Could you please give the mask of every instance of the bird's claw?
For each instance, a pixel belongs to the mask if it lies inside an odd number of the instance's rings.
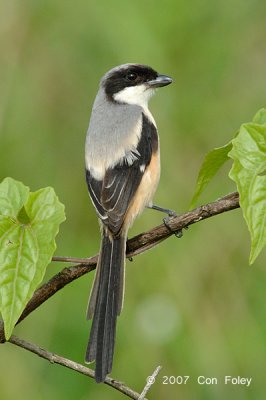
[[[182,229],[178,230],[173,230],[169,224],[170,219],[177,216],[176,212],[170,210],[168,214],[168,217],[163,218],[163,220],[164,224],[168,230],[178,238],[181,238],[183,236],[183,232]]]

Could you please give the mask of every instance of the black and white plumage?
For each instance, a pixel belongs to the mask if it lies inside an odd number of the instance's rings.
[[[102,79],[93,107],[86,139],[85,153],[86,169],[86,177],[89,193],[101,223],[102,231],[102,241],[97,269],[88,307],[88,319],[93,319],[89,342],[86,355],[86,362],[95,361],[95,377],[97,382],[102,382],[112,368],[117,317],[121,313],[124,291],[124,275],[125,255],[127,232],[137,215],[142,211],[144,207],[152,204],[152,199],[159,181],[160,171],[159,141],[155,122],[148,108],[148,102],[157,87],[169,85],[172,81],[171,77],[160,75],[150,67],[138,64],[124,64],[109,71]]]

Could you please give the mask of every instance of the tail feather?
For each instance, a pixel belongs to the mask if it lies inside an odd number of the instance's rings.
[[[86,361],[89,362],[95,360],[95,378],[97,382],[102,382],[110,371],[112,367],[115,339],[116,325],[117,317],[120,313],[122,308],[124,279],[125,249],[125,239],[123,236],[114,238],[110,237],[104,231],[95,280],[91,294],[87,315],[89,319],[93,317],[93,320],[86,355]]]

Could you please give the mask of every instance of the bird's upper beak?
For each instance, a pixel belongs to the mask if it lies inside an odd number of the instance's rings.
[[[174,80],[170,77],[165,75],[158,75],[156,78],[156,79],[148,81],[147,84],[149,87],[153,88],[162,87],[171,84],[173,81]]]

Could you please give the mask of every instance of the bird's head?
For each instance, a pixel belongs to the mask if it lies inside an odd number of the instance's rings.
[[[139,64],[123,64],[112,69],[105,74],[101,81],[101,85],[104,90],[108,100],[116,103],[125,104],[135,104],[143,107],[147,107],[148,102],[152,95],[153,95],[156,88],[168,85],[173,82],[169,76],[159,74],[155,70],[148,66]]]

